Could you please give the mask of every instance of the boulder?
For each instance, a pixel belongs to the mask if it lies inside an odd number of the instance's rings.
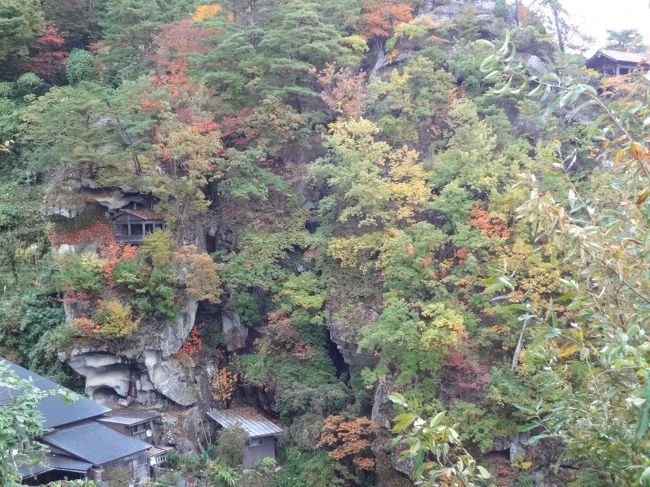
[[[222,315],[222,337],[226,346],[228,351],[232,352],[245,347],[248,336],[248,328],[241,323],[241,319],[238,313],[230,310],[223,310]]]
[[[143,354],[150,381],[155,390],[178,405],[185,406],[193,406],[198,400],[198,389],[196,385],[189,383],[190,377],[186,372],[174,359],[166,360],[160,360],[161,355],[158,351],[146,350]]]
[[[535,55],[530,55],[527,60],[527,65],[528,71],[531,75],[535,76],[540,77],[550,72],[550,69],[542,59]]]
[[[167,410],[161,414],[161,441],[166,444],[173,444],[179,453],[199,453],[197,448],[200,442],[205,442],[209,438],[213,436],[213,432],[215,428],[214,422],[204,417],[199,407],[196,406],[182,411]]]

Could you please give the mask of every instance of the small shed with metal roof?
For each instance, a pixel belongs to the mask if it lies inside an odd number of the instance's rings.
[[[132,411],[124,410],[117,412],[111,412],[104,416],[97,419],[100,422],[112,429],[122,434],[130,436],[151,444],[157,443],[158,437],[158,429],[157,425],[161,420],[161,414],[147,411]]]
[[[243,453],[243,465],[245,469],[253,466],[262,459],[268,457],[275,458],[275,446],[277,439],[283,432],[282,428],[258,412],[251,408],[235,408],[224,410],[211,410],[206,413],[213,420],[222,428],[233,428],[238,427],[244,430],[247,434],[249,438],[245,451]]]

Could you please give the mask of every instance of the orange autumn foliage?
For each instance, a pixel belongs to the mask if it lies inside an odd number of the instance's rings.
[[[343,415],[331,415],[325,419],[317,447],[327,449],[330,457],[340,461],[345,460],[351,460],[352,464],[360,470],[374,470],[375,464],[370,447],[371,441],[377,430],[376,424],[367,417],[359,417],[348,421]]]
[[[81,317],[73,319],[73,324],[77,329],[80,335],[84,337],[88,337],[95,336],[100,330],[100,325],[95,322],[92,319]]]
[[[109,225],[105,222],[95,221],[87,227],[71,232],[55,232],[50,235],[50,242],[54,245],[60,245],[64,244],[71,245],[75,245],[86,242],[96,242],[102,245],[106,245],[114,241],[113,233]]]
[[[212,375],[211,385],[212,387],[212,397],[214,401],[223,401],[228,402],[233,398],[238,378],[238,374],[229,372],[226,368],[222,368]]]
[[[362,33],[366,37],[376,37],[387,38],[391,36],[395,27],[402,23],[408,22],[412,20],[412,7],[405,3],[397,3],[393,0],[367,0],[364,4],[364,11],[362,18],[364,23]]]
[[[114,270],[120,261],[130,261],[134,259],[138,250],[137,246],[120,243],[112,241],[102,246],[100,250],[100,256],[102,259],[102,275],[107,281],[111,282]]]
[[[362,72],[355,74],[348,68],[337,70],[333,64],[328,64],[319,74],[318,80],[324,89],[320,96],[327,105],[331,109],[347,118],[359,119],[362,116],[366,94],[365,81],[365,74]]]
[[[471,216],[467,223],[471,227],[477,230],[491,238],[496,238],[507,239],[513,234],[513,229],[503,222],[495,218],[492,218],[489,212],[481,207],[476,206],[471,209]]]

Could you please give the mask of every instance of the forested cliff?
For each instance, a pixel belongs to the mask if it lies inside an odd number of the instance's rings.
[[[208,485],[274,486],[400,486],[404,485],[593,486],[646,485],[650,480],[650,400],[648,328],[650,321],[648,81],[639,73],[605,79],[584,67],[584,57],[566,52],[578,38],[558,1],[540,2],[536,9],[499,0],[227,0],[217,3],[187,0],[0,0],[0,355],[116,408],[147,407],[163,412],[168,444],[175,445],[174,474],[209,479]],[[243,472],[213,445],[204,411],[246,404],[277,420],[286,430],[276,462]]]

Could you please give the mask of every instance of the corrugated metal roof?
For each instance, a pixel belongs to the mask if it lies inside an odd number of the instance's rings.
[[[49,429],[99,416],[111,410],[85,397],[78,397],[71,401],[59,394],[43,398],[39,403],[39,409],[43,417],[43,428]],[[32,380],[38,389],[45,390],[59,389],[74,394],[70,391],[45,378],[9,361],[5,360],[13,372],[22,379]],[[20,390],[0,390],[0,405],[11,401],[13,396],[20,394]]]
[[[206,414],[224,428],[239,426],[246,431],[250,438],[271,436],[280,434],[284,431],[280,427],[251,408],[237,408],[225,410],[211,410]]]
[[[160,414],[154,413],[140,413],[140,415],[132,415],[111,414],[96,419],[103,423],[108,423],[119,424],[129,426],[134,426],[143,423],[147,422],[160,417]]]
[[[620,51],[605,49],[597,51],[614,60],[624,62],[628,62],[637,64],[642,62],[647,61],[647,56],[643,53],[636,53]]]
[[[43,442],[64,451],[69,454],[89,462],[97,466],[147,450],[151,448],[150,444],[119,433],[95,421],[90,421],[55,431],[42,437]]]

